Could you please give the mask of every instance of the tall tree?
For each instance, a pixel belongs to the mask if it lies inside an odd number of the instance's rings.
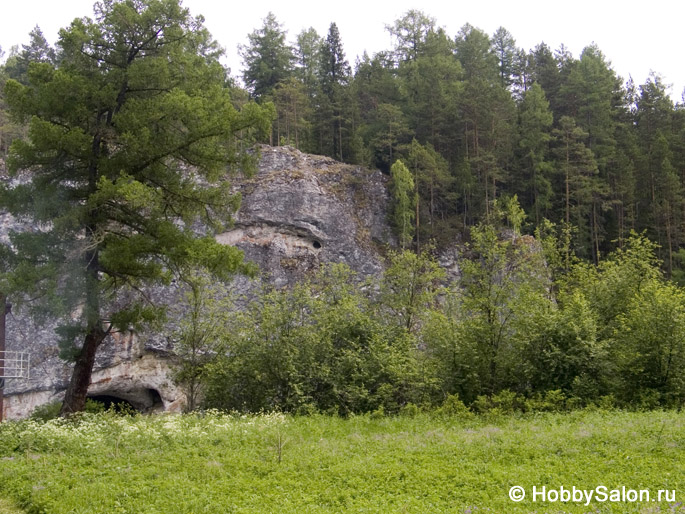
[[[498,185],[506,180],[507,168],[512,149],[512,138],[515,119],[515,107],[510,93],[500,85],[497,56],[493,52],[490,40],[487,34],[467,24],[460,31],[456,38],[456,53],[464,71],[465,84],[459,99],[459,107],[463,115],[463,131],[461,136],[463,151],[480,183],[480,213],[489,217],[492,203],[496,198]]]
[[[318,76],[321,50],[323,41],[314,28],[311,28],[301,31],[297,36],[297,43],[295,49],[295,61],[296,65],[295,72],[296,77],[302,82],[310,98],[314,98],[318,84]]]
[[[243,78],[248,89],[256,99],[261,99],[270,94],[278,83],[288,78],[293,72],[294,57],[292,48],[285,43],[286,33],[281,27],[273,13],[269,12],[267,16],[263,21],[263,26],[248,35],[249,44],[240,47],[240,53],[245,67]]]
[[[5,66],[8,77],[16,80],[24,84],[28,83],[28,72],[29,64],[33,62],[42,62],[54,64],[57,58],[55,50],[49,45],[38,25],[29,33],[30,41],[28,45],[23,44],[20,52],[8,59]]]
[[[553,131],[556,141],[557,167],[561,172],[561,178],[563,191],[562,210],[564,214],[564,221],[567,225],[571,222],[578,227],[579,231],[577,243],[580,245],[578,253],[588,257],[596,257],[591,242],[593,235],[591,231],[593,196],[598,185],[593,179],[597,172],[597,166],[592,153],[586,146],[584,142],[587,137],[587,132],[578,127],[573,118],[564,115],[559,122],[559,128]]]
[[[402,143],[406,143],[410,136],[410,131],[404,115],[400,107],[392,104],[382,103],[376,108],[376,118],[375,122],[371,127],[374,134],[371,138],[369,145],[374,157],[374,164],[378,166],[381,170],[386,171],[390,168],[391,164],[396,158],[398,146]]]
[[[552,51],[546,43],[541,43],[531,51],[528,59],[529,63],[529,68],[530,82],[534,82],[539,84],[545,93],[547,98],[550,103],[550,108],[554,114],[558,112],[558,95],[561,84],[561,76],[559,71],[558,64]]]
[[[202,18],[195,18],[175,0],[104,0],[95,5],[95,19],[79,18],[60,32],[61,59],[57,67],[47,63],[30,64],[27,87],[10,79],[4,88],[8,103],[15,116],[30,120],[29,140],[12,143],[10,171],[30,170],[32,181],[0,191],[1,206],[15,215],[32,220],[41,230],[11,235],[19,261],[13,280],[27,296],[39,292],[44,300],[58,300],[66,323],[58,327],[64,352],[76,361],[61,410],[64,415],[83,409],[97,350],[108,335],[157,319],[164,310],[144,293],[145,286],[170,282],[173,276],[193,266],[204,267],[222,278],[245,268],[240,250],[217,243],[211,235],[200,237],[192,228],[196,220],[205,222],[210,230],[223,227],[238,203],[222,180],[229,165],[249,162],[239,153],[237,135],[253,128],[268,131],[270,113],[250,104],[237,113],[225,86],[225,71],[218,61],[219,48],[202,24]]]
[[[538,83],[534,83],[525,93],[519,109],[519,135],[518,142],[521,153],[521,165],[524,171],[525,195],[528,200],[527,204],[534,214],[536,224],[540,223],[550,207],[552,198],[551,175],[553,168],[549,158],[549,145],[553,120],[552,114],[549,110],[549,105],[542,88]]]
[[[358,163],[377,167],[387,172],[392,162],[388,160],[395,151],[396,147],[406,135],[408,140],[410,129],[406,116],[402,109],[404,104],[400,81],[396,77],[393,60],[389,53],[381,52],[370,58],[366,52],[356,64],[354,77],[351,86],[351,96],[355,105],[356,119],[354,138],[360,147]],[[379,130],[385,134],[379,140]],[[392,152],[389,151],[388,140],[392,146]],[[393,130],[392,124],[398,130]]]
[[[406,99],[405,110],[415,131],[415,137],[420,141],[430,143],[444,155],[453,157],[455,153],[453,141],[457,135],[457,128],[454,122],[459,94],[462,89],[462,69],[454,54],[454,44],[441,28],[427,33],[419,46],[416,58],[400,62],[397,71]]]
[[[415,197],[415,185],[410,171],[401,160],[397,160],[392,166],[390,171],[391,175],[392,207],[392,221],[402,249],[408,248],[411,244],[415,231],[414,225],[416,200]]]
[[[310,139],[310,124],[308,120],[311,112],[310,100],[306,93],[305,86],[293,77],[277,84],[273,91],[272,96],[277,113],[274,129],[277,144],[285,143],[300,149],[302,144]]]
[[[56,53],[44,37],[40,28],[37,26],[29,33],[30,43],[21,45],[21,51],[13,51],[4,66],[0,67],[0,89],[4,88],[4,84],[9,78],[14,79],[23,84],[27,84],[29,64],[33,62],[42,62],[54,64],[56,60]],[[6,155],[12,140],[26,136],[26,126],[12,121],[7,112],[7,107],[4,98],[0,95],[0,153]],[[0,48],[0,60],[3,53]]]
[[[320,77],[322,91],[325,97],[325,105],[328,109],[323,108],[322,113],[328,112],[327,120],[322,125],[321,130],[325,148],[329,149],[329,154],[339,160],[344,161],[343,146],[343,131],[346,123],[345,114],[345,107],[349,104],[346,100],[351,71],[349,64],[346,59],[339,31],[335,23],[331,23],[328,34],[323,44],[320,56]]]
[[[658,75],[652,74],[644,85],[639,86],[639,93],[636,100],[635,125],[641,153],[638,163],[637,190],[637,201],[646,207],[638,210],[638,229],[648,229],[648,234],[665,248],[665,231],[660,222],[664,219],[661,207],[665,207],[663,195],[665,191],[662,177],[669,174],[668,169],[671,165],[670,143],[669,139],[673,113],[673,104],[667,92],[665,83]],[[664,257],[659,249],[659,256]]]
[[[403,17],[397,20],[390,26],[386,26],[386,30],[395,38],[395,54],[398,62],[415,60],[418,56],[425,41],[429,33],[435,31],[435,20],[419,10],[411,9],[405,13]]]
[[[514,82],[513,76],[515,71],[516,60],[518,52],[515,40],[509,31],[503,27],[499,27],[492,36],[492,40],[493,50],[498,60],[500,83],[503,88],[509,88]]]
[[[584,49],[578,62],[572,69],[565,84],[561,87],[560,92],[566,104],[567,112],[574,117],[579,127],[588,132],[587,146],[592,150],[597,159],[600,170],[605,171],[614,158],[616,142],[614,136],[614,131],[616,126],[615,119],[618,113],[619,104],[622,100],[621,89],[621,82],[602,53],[596,45],[591,45]]]
[[[422,145],[414,138],[407,153],[407,164],[414,177],[415,195],[416,201],[415,230],[417,251],[421,249],[425,237],[431,240],[439,238],[443,240],[449,239],[450,235],[447,225],[441,222],[450,206],[450,190],[453,181],[448,171],[448,165],[446,161],[430,144]]]

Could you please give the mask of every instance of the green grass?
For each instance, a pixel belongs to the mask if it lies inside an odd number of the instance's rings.
[[[0,497],[0,514],[20,514],[23,512],[13,505],[9,500]]]
[[[329,512],[390,513],[481,513],[685,512],[680,503],[685,493],[685,415],[672,412],[633,413],[580,411],[572,413],[465,419],[440,419],[421,414],[411,418],[372,418],[289,417],[284,415],[242,416],[204,415],[119,418],[112,415],[87,416],[76,422],[65,421],[6,423],[0,427],[0,496],[24,507],[27,512],[64,513],[316,513]],[[625,503],[533,503],[530,498],[532,487],[593,489],[597,487],[659,490],[675,490],[676,502]],[[530,496],[520,503],[511,502],[507,494],[513,485],[523,486]]]

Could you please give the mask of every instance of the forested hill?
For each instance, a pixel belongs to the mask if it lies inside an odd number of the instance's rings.
[[[237,106],[252,98],[261,103],[274,102],[276,112],[270,144],[290,144],[305,152],[327,155],[342,161],[376,167],[386,172],[400,158],[411,173],[409,203],[405,205],[414,243],[435,239],[439,245],[452,242],[458,233],[468,234],[467,228],[492,215],[498,199],[516,196],[526,215],[523,229],[530,232],[545,219],[573,228],[573,248],[578,255],[596,261],[624,242],[631,230],[643,231],[660,246],[659,255],[668,274],[680,279],[685,263],[685,196],[685,111],[682,104],[674,105],[661,78],[654,74],[642,85],[618,78],[608,57],[596,46],[587,46],[579,56],[572,56],[563,46],[555,51],[543,43],[530,50],[518,48],[514,36],[502,27],[491,35],[467,24],[456,34],[447,34],[434,19],[419,11],[410,11],[388,26],[395,45],[386,51],[359,57],[352,67],[343,50],[343,40],[334,22],[325,36],[306,29],[289,42],[286,28],[271,14],[249,35],[248,44],[239,50],[244,61],[243,89],[235,79],[227,80]],[[2,82],[11,77],[25,83],[30,61],[58,61],[60,56],[35,28],[29,44],[11,50],[1,71]],[[0,153],[6,153],[11,139],[22,136],[24,128],[10,123],[4,110],[0,111]]]

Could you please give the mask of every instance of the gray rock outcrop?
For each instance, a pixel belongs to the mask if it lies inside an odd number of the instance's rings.
[[[217,236],[217,241],[242,248],[247,260],[256,263],[261,271],[257,281],[237,276],[230,288],[246,295],[262,281],[279,287],[289,285],[318,268],[321,263],[343,262],[363,276],[382,272],[382,248],[393,241],[387,218],[388,195],[386,187],[387,178],[382,173],[340,163],[330,158],[305,154],[288,147],[262,147],[258,171],[252,178],[236,178],[234,189],[242,194],[242,204],[232,229]],[[186,404],[184,395],[171,378],[174,358],[172,345],[165,334],[145,333],[110,336],[100,349],[89,392],[89,396],[121,398],[143,411],[179,411]],[[60,359],[52,324],[37,325],[23,312],[14,312],[7,317],[7,350],[31,352],[31,379],[8,379],[5,390],[5,418],[26,417],[37,405],[61,399],[70,375],[70,366]],[[0,237],[6,237],[7,231],[16,226],[16,221],[6,214],[0,214]],[[156,297],[173,302],[179,293],[172,287],[154,292]]]

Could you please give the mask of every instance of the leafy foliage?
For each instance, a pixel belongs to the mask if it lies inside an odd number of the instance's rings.
[[[184,299],[172,307],[172,319],[178,320],[171,337],[178,363],[174,371],[174,381],[184,389],[186,397],[185,407],[187,411],[193,411],[198,408],[203,397],[206,371],[215,359],[217,352],[221,350],[222,335],[230,319],[230,312],[233,307],[231,298],[206,276],[196,271],[190,271],[183,275]]]
[[[401,248],[408,248],[412,241],[414,233],[415,206],[416,200],[414,196],[414,190],[415,188],[413,179],[405,164],[400,159],[393,164],[391,171],[391,176],[392,180],[390,185],[393,197],[392,208],[392,221],[396,232],[398,236]]]
[[[410,333],[396,330],[395,322],[386,323],[374,314],[372,300],[355,288],[357,278],[346,266],[336,265],[322,270],[312,282],[300,284],[291,290],[267,291],[251,304],[246,312],[237,314],[231,322],[231,332],[224,334],[226,342],[223,354],[208,368],[206,405],[213,407],[253,412],[273,409],[294,412],[332,412],[342,414],[372,411],[382,407],[388,412],[395,412],[407,402],[421,403],[431,387],[419,373],[419,355]],[[407,313],[418,307],[410,305]]]

